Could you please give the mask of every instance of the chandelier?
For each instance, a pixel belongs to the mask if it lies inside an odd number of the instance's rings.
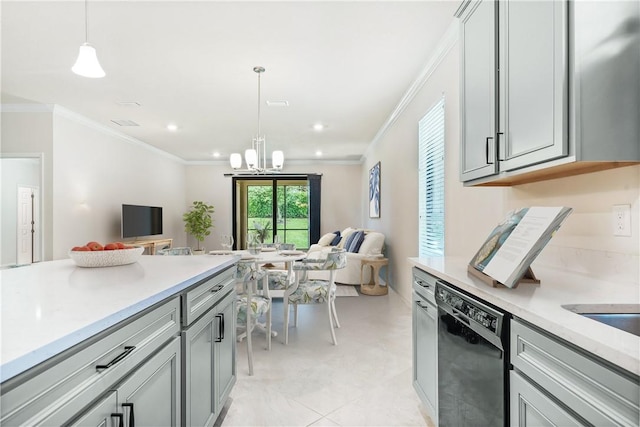
[[[281,172],[284,161],[284,156],[283,151],[277,150],[272,152],[272,168],[266,168],[266,140],[264,135],[261,135],[260,120],[261,116],[260,85],[261,74],[265,72],[265,68],[261,66],[256,66],[252,69],[258,76],[258,124],[256,136],[253,138],[251,148],[246,150],[244,157],[247,169],[241,171],[242,163],[242,157],[240,153],[233,153],[230,157],[230,163],[235,172],[246,172],[255,174]]]

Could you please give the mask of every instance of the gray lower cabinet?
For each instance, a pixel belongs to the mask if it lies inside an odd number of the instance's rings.
[[[560,427],[581,426],[583,424],[575,418],[551,398],[529,382],[519,374],[513,371],[510,374],[510,426],[515,427]]]
[[[640,378],[628,372],[622,370],[562,340],[519,319],[513,319],[511,323],[510,357],[514,370],[511,374],[510,400],[511,422],[512,426],[565,425],[621,426],[636,427],[640,424]]]
[[[0,392],[0,426],[48,426],[59,425],[116,427],[151,426],[212,426],[220,412],[236,381],[235,342],[235,294],[233,278],[234,266],[203,280],[186,291],[172,297],[53,357],[49,360],[3,383]]]
[[[70,426],[91,426],[118,427],[140,425],[147,426],[176,426],[180,424],[180,362],[181,356],[180,337],[175,337],[157,353],[139,367],[95,404],[81,414],[79,418],[72,422]]]
[[[124,417],[122,413],[118,413],[117,395],[116,391],[109,392],[90,408],[86,411],[77,419],[69,424],[70,427],[90,426],[101,427],[120,427],[124,426]]]
[[[184,372],[184,393],[185,399],[184,426],[212,426],[220,412],[236,380],[235,341],[235,312],[236,296],[233,290],[221,300],[182,333],[185,357]]]
[[[413,269],[413,308],[412,312],[413,352],[413,386],[421,400],[427,409],[432,420],[437,424],[438,420],[437,410],[438,406],[438,360],[438,324],[437,319],[438,315],[434,297],[436,278],[419,269]]]
[[[180,329],[180,298],[176,297],[118,325],[87,342],[74,347],[25,373],[3,383],[0,398],[1,408],[0,425],[5,426],[16,426],[21,425],[38,426],[64,425],[74,422],[80,417],[91,417],[92,423],[87,418],[87,424],[108,425],[115,422],[104,410],[116,413],[121,411],[118,406],[124,401],[124,395],[115,391],[116,406],[113,405],[113,391],[121,387],[130,395],[134,389],[147,387],[155,382],[159,387],[166,387],[160,394],[179,396],[179,371],[175,369],[180,360],[175,351]],[[168,351],[173,355],[170,363],[175,375],[171,382],[158,381],[156,374],[157,367],[149,371],[154,362]],[[126,391],[127,378],[137,378],[136,384]],[[177,425],[176,421],[162,425]],[[172,342],[173,350],[168,349]]]

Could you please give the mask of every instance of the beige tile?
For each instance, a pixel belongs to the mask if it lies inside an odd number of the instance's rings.
[[[392,291],[387,296],[373,297],[366,296],[337,298],[336,304],[342,327],[336,330],[338,346],[332,345],[328,327],[327,314],[323,306],[299,306],[299,327],[291,327],[289,345],[283,345],[283,306],[278,300],[274,305],[273,324],[279,335],[273,339],[271,352],[264,350],[266,343],[264,335],[254,331],[254,376],[248,376],[245,342],[237,343],[238,381],[232,393],[233,400],[221,425],[226,426],[280,425],[295,426],[395,426],[432,425],[412,386],[411,329],[411,308]]]

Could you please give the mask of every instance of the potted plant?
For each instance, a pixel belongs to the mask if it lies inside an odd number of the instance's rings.
[[[200,247],[200,242],[203,242],[206,236],[210,235],[213,224],[212,214],[214,213],[214,207],[201,201],[194,201],[189,211],[183,214],[183,219],[185,223],[185,231],[196,239],[197,243],[197,247],[194,253],[204,253],[205,249]]]
[[[269,235],[270,226],[270,222],[266,221],[264,224],[260,222],[256,221],[254,221],[253,226],[254,224],[255,232],[256,234],[260,242],[260,243],[264,243],[265,239],[267,239]]]

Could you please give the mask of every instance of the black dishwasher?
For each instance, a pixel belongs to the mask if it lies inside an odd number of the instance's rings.
[[[436,288],[436,298],[438,309],[438,416],[440,427],[457,427],[508,426],[508,348],[508,318],[509,314],[496,307],[444,282],[438,281]]]

